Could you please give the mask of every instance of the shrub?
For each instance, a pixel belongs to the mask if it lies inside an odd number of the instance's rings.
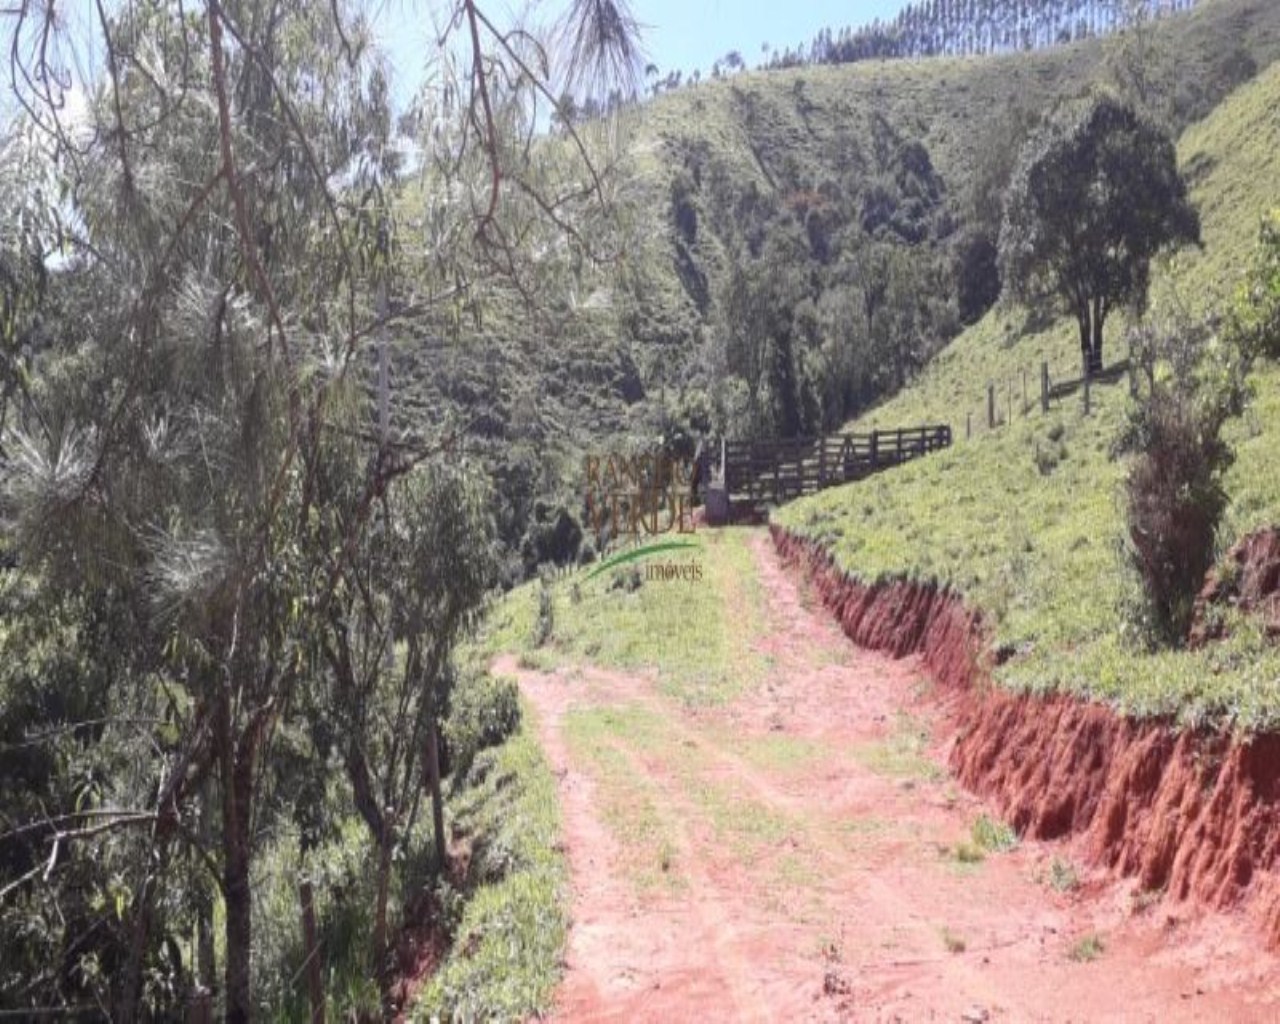
[[[555,609],[553,595],[548,581],[544,578],[539,589],[538,611],[533,626],[531,645],[535,648],[540,648],[550,639],[554,632]]]
[[[1257,357],[1280,359],[1280,208],[1271,212],[1263,222],[1258,246],[1245,279],[1228,314],[1224,333],[1250,359]]]
[[[615,570],[611,575],[608,587],[609,591],[620,590],[626,593],[633,593],[639,590],[643,585],[643,577],[638,566],[633,565],[624,569]]]
[[[995,240],[982,230],[972,230],[963,234],[955,246],[954,271],[956,279],[958,314],[962,325],[975,324],[998,300],[1000,293],[1000,281],[997,260],[998,251]]]
[[[1187,403],[1160,392],[1149,413],[1149,433],[1146,449],[1133,465],[1127,480],[1127,516],[1133,561],[1143,580],[1155,628],[1169,641],[1183,636],[1189,623],[1194,598],[1213,559],[1216,527],[1228,501],[1220,477],[1229,461],[1227,447],[1216,435],[1216,431],[1205,431]]]
[[[478,752],[504,742],[519,726],[521,717],[517,686],[513,680],[480,671],[470,673],[457,682],[451,692],[449,713],[444,723],[445,741],[450,754],[450,768],[455,779],[466,777]]]
[[[580,523],[575,515],[562,505],[552,505],[542,500],[534,503],[533,516],[520,545],[520,553],[526,575],[531,576],[537,571],[538,567],[549,563],[559,566],[577,563],[584,534]]]
[[[1043,476],[1050,476],[1061,462],[1066,459],[1068,453],[1066,445],[1060,441],[1051,441],[1043,446],[1037,440],[1034,450],[1034,459],[1039,473]]]
[[[1234,374],[1218,372],[1223,364],[1215,359],[1205,331],[1184,326],[1174,331],[1150,328],[1135,333],[1132,341],[1147,372],[1148,388],[1133,410],[1124,442],[1138,452],[1126,479],[1126,515],[1130,560],[1143,584],[1147,633],[1153,639],[1169,643],[1181,642],[1189,626],[1194,600],[1213,561],[1216,529],[1228,502],[1222,476],[1234,458],[1230,447],[1220,436],[1226,418],[1240,408],[1242,390]]]

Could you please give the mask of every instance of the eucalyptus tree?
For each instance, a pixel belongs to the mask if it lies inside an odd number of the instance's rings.
[[[55,246],[60,227],[57,212],[59,185],[48,141],[30,124],[14,119],[0,133],[0,340],[0,446],[11,403],[28,401],[35,349],[38,344],[50,275],[43,256]]]
[[[577,133],[573,153],[589,169],[570,187],[548,196],[531,141],[537,114],[525,115],[526,135],[511,139],[499,95],[508,82],[554,106],[545,51],[496,26],[473,0],[451,3],[441,43],[454,67],[454,90],[437,97],[441,144],[430,167],[445,188],[413,254],[435,271],[429,289],[406,288],[386,313],[373,303],[374,275],[386,269],[396,213],[384,187],[395,171],[386,83],[366,21],[353,3],[283,4],[252,0],[93,5],[93,45],[104,66],[82,118],[73,117],[56,58],[63,32],[52,5],[23,0],[5,11],[14,96],[52,154],[59,189],[41,208],[57,215],[65,259],[48,284],[62,306],[4,442],[5,529],[20,554],[21,611],[45,601],[61,610],[82,653],[112,655],[119,665],[97,692],[100,720],[137,731],[105,785],[81,787],[16,822],[6,806],[1,840],[20,838],[25,852],[4,897],[33,900],[115,843],[128,843],[108,902],[88,931],[121,921],[111,971],[94,974],[78,934],[60,943],[50,977],[12,990],[27,1008],[66,1004],[66,977],[119,1020],[172,1009],[181,993],[157,991],[148,965],[168,949],[173,986],[185,984],[179,931],[188,920],[168,906],[175,851],[192,862],[194,889],[216,887],[225,912],[223,1006],[230,1022],[254,1016],[252,871],[270,802],[262,794],[277,776],[276,739],[295,725],[317,667],[315,627],[350,616],[381,504],[414,469],[440,452],[439,440],[418,433],[391,444],[350,415],[353,386],[374,333],[410,316],[460,317],[503,279],[513,294],[529,298],[546,238],[589,237],[573,223],[574,211],[606,188]],[[426,560],[385,585],[404,589],[394,608],[423,612],[413,622],[390,620],[409,651],[400,682],[378,675],[378,702],[410,692],[419,719],[430,721],[431,678],[475,604],[480,569],[461,584],[446,564]],[[637,53],[622,0],[576,4],[578,66],[623,70]],[[79,709],[47,723],[89,744],[95,738]],[[322,505],[334,466],[343,467],[340,507]],[[85,638],[94,608],[122,632]],[[356,459],[334,457],[355,435]],[[455,526],[472,532],[478,520],[464,515]]]
[[[376,877],[372,959],[380,978],[388,942],[388,902],[393,853],[411,831],[425,789],[431,803],[436,864],[447,863],[438,735],[441,690],[456,642],[477,617],[497,576],[491,496],[473,467],[432,464],[417,469],[389,487],[373,525],[352,549],[342,551],[345,564],[332,600],[319,613],[312,629],[313,658],[323,667],[311,675],[319,682],[306,697],[312,734],[322,736],[344,769],[357,811],[372,839]],[[332,459],[321,475],[323,497],[311,522],[317,544],[341,550],[345,522],[360,500],[359,475]],[[359,458],[355,444],[348,453]]]

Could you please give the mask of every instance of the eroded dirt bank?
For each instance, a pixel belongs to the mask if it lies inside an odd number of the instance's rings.
[[[949,756],[950,768],[964,785],[994,802],[1019,832],[1039,840],[1074,836],[1087,859],[1137,881],[1144,890],[1219,910],[1244,906],[1257,917],[1269,948],[1280,951],[1280,735],[1239,740],[1225,733],[1174,732],[1165,722],[1130,722],[1105,707],[1067,698],[1044,699],[1008,693],[986,685],[992,655],[980,617],[949,592],[903,582],[867,586],[850,577],[820,547],[771,525],[775,545],[784,560],[803,568],[847,635],[858,644],[899,656],[918,653],[941,686],[957,731]]]

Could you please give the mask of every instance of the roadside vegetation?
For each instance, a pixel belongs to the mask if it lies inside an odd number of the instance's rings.
[[[559,808],[555,783],[526,716],[521,727],[501,745],[478,754],[450,801],[453,834],[469,848],[469,871],[461,891],[442,881],[436,890],[443,926],[450,940],[447,954],[413,1001],[409,1018],[415,1021],[448,1020],[517,1020],[544,1013],[549,1007],[559,970],[567,925],[566,872],[559,836]]]
[[[429,129],[396,121],[363,4],[198,3],[99,4],[95,19],[66,19],[50,5],[20,2],[1,13],[11,68],[0,147],[0,1015],[22,1018],[83,1014],[118,1019],[385,1019],[416,969],[406,948],[460,936],[478,962],[447,966],[436,1002],[521,1017],[545,1005],[561,935],[551,784],[528,740],[488,757],[520,724],[514,688],[458,666],[454,655],[501,579],[500,514],[488,476],[437,420],[391,425],[367,368],[391,360],[385,334],[425,321],[477,317],[528,287],[568,291],[590,240],[607,245],[606,158],[584,144],[567,163],[530,166],[520,142],[538,121],[537,82],[492,79],[473,63],[515,58],[514,45],[471,0],[458,4],[471,65],[458,88],[436,80],[417,97]],[[395,204],[405,134],[418,142],[417,186],[438,198],[430,226],[410,225]],[[615,69],[634,63],[634,37],[611,22],[580,55]],[[452,846],[451,811],[475,829],[476,878]],[[558,193],[586,172],[595,185],[564,201]],[[77,90],[78,53],[101,54]],[[486,767],[505,781],[485,788]]]

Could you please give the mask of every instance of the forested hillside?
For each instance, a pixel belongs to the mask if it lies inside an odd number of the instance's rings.
[[[996,256],[1002,194],[1022,141],[1055,104],[1101,85],[1141,99],[1175,132],[1198,119],[1280,53],[1280,7],[1257,0],[1207,0],[1192,9],[1101,38],[979,59],[942,56],[745,73],[680,90],[618,113],[616,123],[587,125],[617,146],[619,182],[615,206],[626,236],[618,258],[583,272],[573,294],[527,307],[518,301],[478,329],[420,330],[402,339],[394,414],[407,420],[455,418],[500,472],[505,500],[503,536],[527,553],[516,573],[545,558],[569,558],[575,534],[558,511],[578,515],[573,482],[582,449],[673,443],[691,452],[696,435],[804,435],[832,428],[910,381],[945,343],[984,314],[1000,293]]]
[[[843,64],[864,60],[944,55],[978,55],[1043,48],[1102,35],[1122,29],[1135,18],[1153,19],[1192,9],[1197,0],[981,0],[920,0],[906,5],[893,19],[820,32],[806,51],[782,51],[769,65],[785,67],[803,63]]]

